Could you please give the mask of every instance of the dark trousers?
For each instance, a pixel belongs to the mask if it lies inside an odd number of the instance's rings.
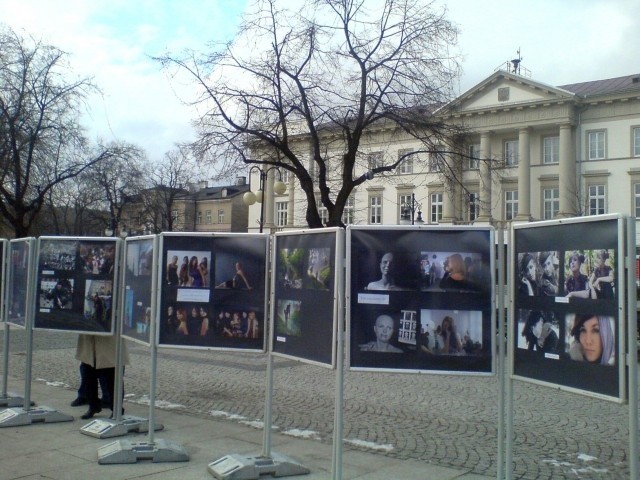
[[[96,369],[90,365],[86,364],[85,376],[87,396],[90,409],[98,410],[101,405],[105,405],[113,411],[114,407],[115,389],[115,367],[110,368]],[[98,385],[103,377],[106,385],[100,383],[103,393],[103,398],[102,403],[98,395]],[[122,391],[122,396],[124,399],[124,385]]]
[[[102,393],[102,402],[106,405],[112,404],[113,398],[109,384],[113,384],[113,380],[109,381],[108,377],[105,373],[103,368],[95,371],[97,372],[99,386]],[[87,370],[91,369],[95,370],[92,366],[85,363],[80,363],[80,376],[81,380],[77,395],[80,398],[89,400],[89,395],[87,385]]]

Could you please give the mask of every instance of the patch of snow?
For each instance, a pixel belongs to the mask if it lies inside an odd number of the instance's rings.
[[[283,431],[283,434],[299,438],[317,440],[321,440],[318,432],[310,430],[291,429],[289,430]]]
[[[597,460],[597,457],[595,457],[585,454],[581,453],[577,455],[578,459],[587,462]]]
[[[383,445],[377,444],[373,442],[370,442],[357,439],[344,439],[345,443],[360,447],[368,448],[369,449],[382,451],[389,452],[394,450],[394,446],[389,444]]]

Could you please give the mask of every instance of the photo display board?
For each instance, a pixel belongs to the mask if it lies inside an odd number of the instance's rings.
[[[161,235],[160,260],[161,294],[158,335],[158,346],[191,348],[230,349],[265,351],[266,274],[268,241],[268,234],[172,234],[166,233]]]
[[[27,300],[29,287],[32,257],[35,246],[35,239],[31,238],[10,240],[8,258],[9,266],[8,271],[6,317],[9,324],[19,327],[25,328],[26,322]]]
[[[120,239],[113,237],[98,238],[82,237],[40,237],[38,241],[37,258],[36,296],[36,308],[34,328],[110,335],[114,333],[114,309],[117,299],[116,273],[119,262],[118,247]]]
[[[156,237],[134,237],[125,239],[124,255],[126,263],[124,274],[122,336],[140,343],[150,345],[151,324],[153,317],[152,305],[153,295],[153,277],[155,270]]]
[[[9,246],[8,241],[4,239],[0,239],[0,260],[1,264],[0,269],[0,298],[4,299],[0,302],[0,323],[6,322],[5,311],[5,306],[4,295],[6,294],[5,289],[6,282],[8,273],[8,268],[7,255],[9,250]]]
[[[620,297],[624,289],[624,220],[616,216],[588,217],[514,226],[513,237],[511,288],[513,299],[513,377],[619,400],[624,394],[621,355],[624,328],[620,312],[624,312],[624,299]]]
[[[350,226],[347,230],[347,291],[350,296],[347,305],[348,356],[350,369],[419,372],[439,372],[467,374],[491,374],[494,370],[494,297],[494,233],[491,227],[366,227]]]
[[[337,322],[337,303],[336,286],[340,272],[336,267],[336,254],[342,251],[344,236],[342,229],[334,228],[325,228],[294,232],[277,232],[274,239],[273,260],[275,275],[272,282],[273,292],[271,323],[271,350],[275,355],[285,356],[324,366],[335,367],[335,342]]]

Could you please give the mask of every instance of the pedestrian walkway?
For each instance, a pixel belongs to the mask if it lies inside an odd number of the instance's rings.
[[[233,422],[156,409],[156,422],[164,425],[165,429],[154,434],[156,439],[174,442],[185,448],[191,458],[188,462],[172,463],[153,463],[142,461],[135,464],[102,465],[98,463],[97,451],[100,447],[121,439],[133,442],[148,442],[148,433],[133,433],[124,437],[100,439],[81,434],[80,429],[89,422],[79,419],[85,409],[69,407],[69,403],[74,397],[74,392],[58,386],[33,381],[31,397],[36,403],[74,416],[74,421],[48,424],[38,423],[26,426],[0,428],[0,478],[4,480],[19,479],[24,480],[40,478],[67,480],[134,479],[143,477],[147,480],[174,479],[190,480],[214,478],[207,471],[208,464],[229,454],[237,454],[243,457],[256,457],[262,452],[262,430]],[[425,479],[434,480],[480,480],[492,478],[460,470],[346,448],[343,454],[342,479],[378,480]],[[287,456],[309,469],[311,474],[286,478],[315,480],[331,478],[332,446],[321,442],[274,433],[272,440],[272,452]],[[147,417],[149,408],[125,402],[126,414]],[[24,386],[23,380],[10,378],[10,391],[21,392]]]

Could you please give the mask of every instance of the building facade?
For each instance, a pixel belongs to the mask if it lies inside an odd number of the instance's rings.
[[[347,224],[399,224],[406,205],[414,206],[414,222],[419,216],[427,224],[462,224],[485,223],[508,225],[511,221],[532,221],[582,215],[621,213],[640,217],[640,74],[554,87],[513,72],[498,70],[486,79],[437,111],[436,115],[461,128],[464,134],[456,143],[455,152],[449,145],[439,152],[406,156],[394,173],[367,181],[353,193],[342,220]],[[294,181],[284,177],[288,190],[282,195],[270,193],[275,173],[267,178],[264,211],[265,228],[292,229],[305,227],[305,200]],[[361,144],[363,169],[382,158],[387,163],[423,146],[399,132],[382,129],[369,135],[366,144]],[[249,209],[249,226],[255,225],[260,217],[260,204]],[[456,181],[452,182],[442,173],[445,165],[448,172],[454,172]],[[300,149],[306,148],[301,138]]]

